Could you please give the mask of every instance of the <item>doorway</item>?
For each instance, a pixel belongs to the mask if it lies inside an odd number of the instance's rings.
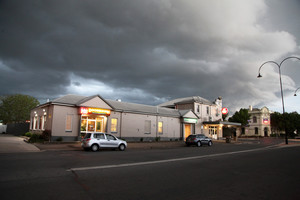
[[[187,137],[192,134],[192,130],[191,126],[193,125],[190,124],[184,124],[184,139],[185,141]]]

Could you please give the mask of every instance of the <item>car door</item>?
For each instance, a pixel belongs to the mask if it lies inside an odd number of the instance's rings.
[[[118,142],[117,138],[112,135],[108,134],[104,134],[106,135],[106,139],[107,147],[113,148],[117,148],[118,146],[119,140]]]
[[[201,140],[202,144],[208,144],[209,139],[207,139],[209,138],[205,136],[201,136]]]
[[[104,134],[102,133],[96,133],[95,132],[94,137],[97,141],[97,142],[100,146],[101,147],[105,147],[106,145],[106,139]]]

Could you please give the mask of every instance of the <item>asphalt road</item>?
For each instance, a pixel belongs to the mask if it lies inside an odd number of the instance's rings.
[[[0,199],[88,199],[203,199],[300,199],[300,171],[300,161],[299,156],[300,146],[272,146],[265,144],[230,144],[220,143],[210,147],[181,147],[169,149],[128,149],[124,152],[107,150],[98,152],[72,151],[52,151],[13,153],[0,153]]]

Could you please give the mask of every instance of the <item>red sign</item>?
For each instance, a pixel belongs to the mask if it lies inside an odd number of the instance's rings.
[[[110,110],[106,109],[94,108],[85,107],[81,107],[80,110],[80,114],[97,114],[108,115],[109,117],[110,113]]]
[[[224,116],[225,115],[228,113],[228,110],[225,106],[224,108],[222,108],[221,112]]]

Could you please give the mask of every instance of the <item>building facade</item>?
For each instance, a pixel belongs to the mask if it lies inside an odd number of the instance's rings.
[[[222,128],[229,125],[222,122],[222,116],[221,112],[222,106],[222,98],[218,97],[213,103],[200,97],[190,97],[174,100],[157,106],[153,106],[123,102],[116,100],[106,100],[98,95],[88,97],[75,95],[67,95],[38,106],[31,111],[31,116],[30,131],[39,134],[48,133],[50,141],[62,140],[65,141],[73,141],[80,140],[83,135],[88,132],[105,132],[130,141],[169,140],[183,140],[190,134],[202,133],[214,139],[223,137]]]
[[[270,115],[272,112],[266,107],[260,108],[262,109],[256,108],[251,107],[253,106],[249,106],[248,113],[250,114],[250,118],[248,127],[245,128],[245,130],[244,134],[241,135],[244,136],[255,136],[266,137],[270,136],[271,132],[271,119]]]

